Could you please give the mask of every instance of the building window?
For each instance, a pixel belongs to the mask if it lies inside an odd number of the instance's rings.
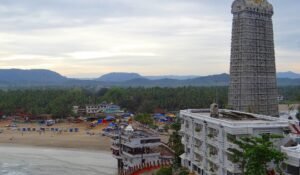
[[[202,128],[202,125],[197,123],[195,123],[195,132],[201,132]]]
[[[218,137],[218,130],[213,128],[208,128],[208,135],[206,135],[210,138],[213,138]]]
[[[209,152],[209,156],[216,156],[218,153],[218,149],[216,147],[209,145],[208,146]]]
[[[234,143],[235,142],[237,138],[236,135],[234,135],[227,133],[227,141],[230,142]]]

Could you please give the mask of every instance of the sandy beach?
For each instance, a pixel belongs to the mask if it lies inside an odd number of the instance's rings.
[[[56,124],[53,126],[47,127],[36,124],[17,124],[18,128],[38,128],[42,127],[49,128],[48,131],[42,132],[40,133],[36,131],[29,131],[23,132],[13,128],[4,127],[11,122],[5,122],[1,121],[0,124],[0,128],[3,132],[0,135],[0,144],[10,145],[22,145],[29,146],[48,147],[71,148],[81,149],[88,150],[93,150],[110,151],[110,139],[101,135],[101,130],[106,126],[100,125],[92,129],[88,129],[87,124],[83,123],[79,124],[69,123]],[[64,129],[75,128],[79,128],[79,132],[61,132],[61,134],[51,131],[51,128],[60,128]],[[92,135],[86,133],[93,133]]]

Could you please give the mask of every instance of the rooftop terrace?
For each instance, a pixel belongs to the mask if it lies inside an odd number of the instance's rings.
[[[257,126],[258,127],[262,125],[265,126],[267,125],[280,126],[288,127],[288,122],[287,120],[276,117],[274,117],[263,115],[250,113],[238,111],[223,109],[219,109],[219,115],[216,117],[211,117],[210,110],[211,109],[188,109],[186,110],[181,110],[181,114],[189,116],[196,119],[199,118],[199,119],[222,125],[239,126],[245,126],[250,125],[252,124]]]

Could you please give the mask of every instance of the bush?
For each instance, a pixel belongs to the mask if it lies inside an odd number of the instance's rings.
[[[188,169],[184,168],[182,168],[179,173],[179,175],[189,175],[189,173]]]
[[[156,174],[157,175],[172,175],[172,168],[162,168],[159,170],[158,171]]]
[[[139,122],[146,125],[150,125],[149,126],[154,124],[154,121],[151,115],[149,114],[138,114],[134,119]]]

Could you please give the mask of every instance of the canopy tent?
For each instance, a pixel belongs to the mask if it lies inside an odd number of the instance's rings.
[[[104,124],[108,122],[104,119],[99,119],[98,122],[98,124],[102,124],[103,123]]]
[[[165,115],[160,113],[159,113],[155,113],[154,116],[156,117],[160,117]]]
[[[157,119],[162,119],[160,118],[165,117],[163,114],[157,113],[153,115],[153,118],[159,120]]]
[[[158,120],[161,122],[167,122],[169,120],[165,117],[163,117]]]
[[[177,115],[170,113],[169,113],[165,115],[168,117],[173,118],[177,117],[175,116]]]
[[[131,113],[125,113],[121,115],[123,118],[131,117],[133,114]]]
[[[115,120],[115,117],[111,116],[107,116],[105,119],[106,121],[110,121]]]
[[[112,122],[112,124],[111,122],[108,126],[112,127],[116,127],[117,125],[116,124]]]

